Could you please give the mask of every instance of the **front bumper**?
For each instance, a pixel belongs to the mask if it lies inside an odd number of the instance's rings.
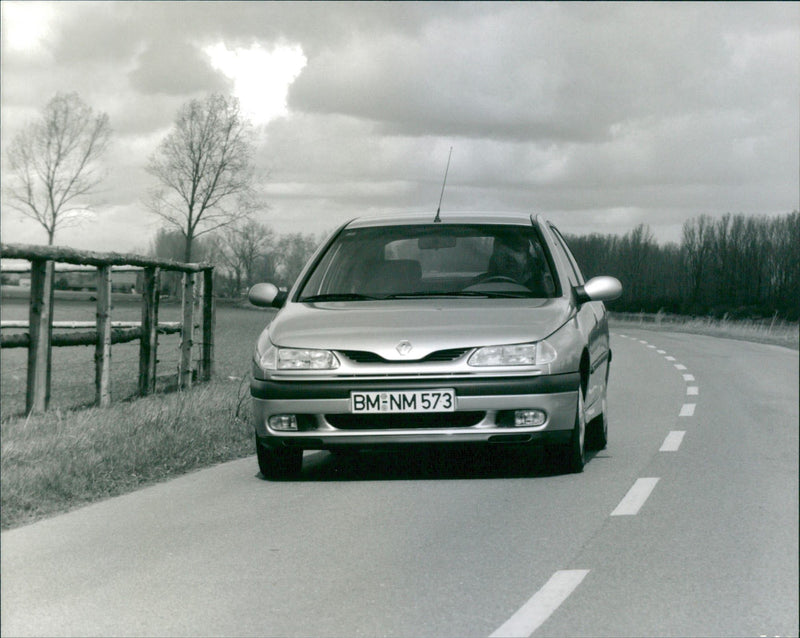
[[[557,375],[465,378],[461,377],[441,377],[418,379],[348,379],[316,381],[293,380],[285,381],[251,379],[252,415],[255,431],[262,444],[273,447],[298,447],[304,449],[331,449],[339,447],[370,447],[399,444],[501,443],[567,442],[574,427],[580,376],[578,372]],[[369,420],[353,425],[350,420],[350,391],[395,391],[426,390],[452,387],[456,395],[455,413],[425,414],[422,427],[414,414],[393,415],[389,421],[378,419],[379,427],[371,427]],[[536,409],[546,413],[546,421],[540,426],[515,427],[507,416],[520,409]],[[299,431],[279,431],[269,428],[269,417],[278,414],[299,415]]]

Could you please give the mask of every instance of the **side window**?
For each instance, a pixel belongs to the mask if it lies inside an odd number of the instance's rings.
[[[559,230],[552,225],[549,226],[554,235],[560,248],[562,249],[563,254],[565,254],[570,265],[574,276],[574,280],[578,285],[582,285],[585,283],[584,278],[576,261]]]

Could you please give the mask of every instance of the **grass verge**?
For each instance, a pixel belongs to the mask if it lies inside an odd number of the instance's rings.
[[[664,317],[657,315],[621,315],[611,314],[610,326],[617,328],[628,327],[659,331],[679,332],[719,337],[782,346],[796,350],[800,350],[798,324],[786,322],[773,323],[768,321],[718,319],[707,317],[694,318],[674,316]]]
[[[107,409],[94,408],[63,412],[58,410],[30,417],[7,420],[2,423],[2,444],[0,458],[0,528],[8,529],[109,497],[132,491],[138,488],[220,462],[253,454],[253,433],[248,418],[249,387],[245,381],[215,380],[183,392],[155,395],[113,405]]]

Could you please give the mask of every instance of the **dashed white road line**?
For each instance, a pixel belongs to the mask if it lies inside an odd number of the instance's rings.
[[[694,415],[696,404],[692,403],[685,403],[681,408],[679,415],[679,417],[690,417]]]
[[[649,477],[651,478],[639,478],[634,484],[619,504],[611,514],[611,516],[621,516],[636,515],[647,500],[660,478]]]
[[[491,634],[490,638],[527,638],[542,624],[549,618],[552,614],[581,583],[590,570],[562,570],[556,572],[539,591],[534,594],[512,617]]]
[[[686,433],[685,431],[670,431],[670,432],[665,439],[659,451],[664,452],[671,452],[678,451]]]
[[[504,624],[491,634],[490,638],[526,638],[532,635],[554,612],[582,582],[590,570],[562,570],[555,573],[542,588],[538,591]],[[660,479],[656,477],[638,478],[617,507],[611,512],[610,516],[632,516],[638,514]],[[686,431],[670,431],[663,443],[659,451],[664,452],[677,452],[683,441]],[[690,417],[694,415],[696,403],[687,403],[682,405],[679,417]],[[687,386],[686,391],[687,396],[699,395],[699,386]],[[693,374],[685,373],[682,378],[687,382],[695,381]],[[639,342],[654,350],[658,347],[640,339]],[[674,363],[676,370],[687,370],[685,365]],[[672,356],[664,356],[667,361],[675,362],[676,358]],[[666,351],[658,349],[658,354],[665,355]],[[618,335],[622,338],[628,338],[628,335]]]

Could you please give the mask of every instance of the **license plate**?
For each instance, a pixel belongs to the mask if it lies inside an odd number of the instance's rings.
[[[451,389],[438,389],[434,390],[406,391],[351,392],[351,413],[408,413],[431,412],[451,412],[455,410],[455,391]]]

